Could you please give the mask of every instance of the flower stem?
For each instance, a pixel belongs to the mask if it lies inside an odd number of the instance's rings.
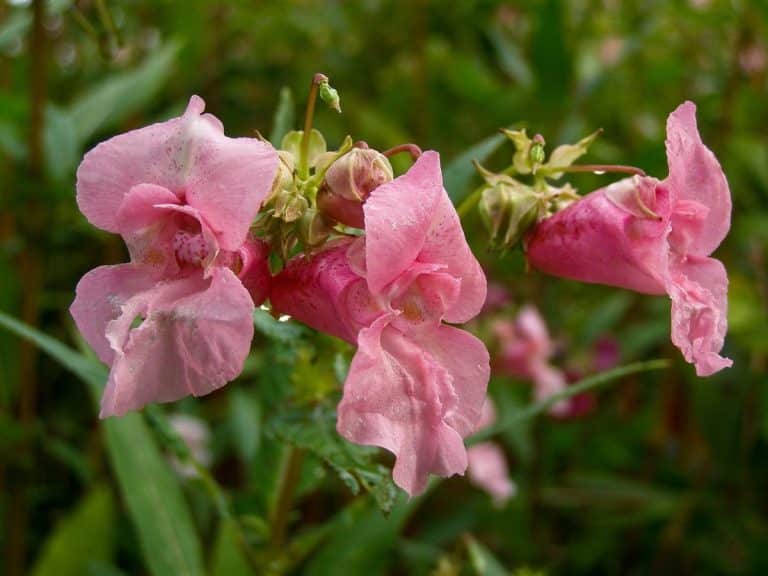
[[[316,102],[320,84],[328,81],[328,77],[321,73],[314,74],[311,84],[305,114],[302,138],[300,146],[299,163],[299,172],[303,178],[307,178],[309,174],[308,155],[309,144],[313,121]]]
[[[408,152],[411,156],[413,160],[417,160],[421,156],[422,152],[421,148],[415,144],[411,143],[403,144],[391,148],[381,153],[388,158],[389,158],[399,153]]]
[[[479,202],[481,197],[484,186],[482,186],[477,188],[458,205],[457,212],[460,219],[464,219]]]
[[[279,551],[285,539],[289,517],[292,507],[294,495],[301,475],[301,469],[305,451],[290,444],[286,463],[282,472],[279,493],[270,524],[271,524],[270,543],[273,550]]]
[[[544,400],[529,405],[525,408],[510,415],[498,422],[494,425],[480,431],[468,439],[467,444],[476,444],[517,425],[521,422],[532,418],[545,411],[555,404],[559,402],[632,374],[649,371],[667,369],[671,363],[668,359],[657,359],[653,360],[633,363],[607,371],[587,377],[572,385],[560,392],[552,395]]]
[[[625,173],[634,175],[645,176],[646,174],[642,169],[632,166],[622,165],[592,164],[590,165],[577,165],[557,167],[558,166],[549,166],[541,167],[537,170],[537,174],[543,175],[561,173],[590,173],[601,174],[610,172],[615,173]]]

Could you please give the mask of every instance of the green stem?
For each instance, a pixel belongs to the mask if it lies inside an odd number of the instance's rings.
[[[299,155],[299,172],[302,177],[306,179],[309,175],[308,154],[310,137],[319,86],[324,82],[328,82],[328,78],[324,74],[318,73],[313,76],[310,88],[305,115],[303,131]]]
[[[599,174],[611,172],[614,173],[625,173],[635,175],[644,176],[647,174],[641,169],[636,167],[624,165],[591,164],[593,165],[577,165],[557,167],[555,166],[544,166],[539,168],[535,173],[544,175],[560,173],[594,173]]]
[[[286,465],[283,469],[280,481],[280,489],[277,501],[271,521],[270,543],[273,550],[279,551],[284,542],[295,492],[299,482],[305,451],[290,444]]]
[[[545,411],[557,403],[624,377],[632,374],[649,371],[665,369],[670,367],[671,361],[664,359],[653,360],[633,363],[594,375],[583,379],[560,392],[552,395],[546,399],[530,405],[523,409],[514,413],[493,425],[480,431],[469,438],[467,443],[471,445],[486,440],[499,433],[514,427],[523,421],[532,418]]]
[[[457,209],[457,213],[460,219],[464,219],[477,205],[481,198],[484,186],[482,186],[477,188],[461,202]]]

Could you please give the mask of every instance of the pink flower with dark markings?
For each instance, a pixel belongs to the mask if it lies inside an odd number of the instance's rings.
[[[95,268],[80,280],[70,312],[84,337],[111,370],[101,404],[101,417],[123,414],[152,402],[169,402],[188,395],[202,396],[222,386],[240,374],[253,335],[252,314],[255,304],[264,300],[270,288],[266,246],[248,235],[249,228],[277,173],[277,152],[268,144],[252,138],[226,138],[221,123],[211,114],[203,114],[204,101],[195,95],[181,117],[116,136],[88,151],[77,172],[77,201],[81,211],[94,226],[122,235],[130,251],[131,263]]]
[[[727,275],[723,264],[710,256],[722,241],[730,228],[731,200],[727,181],[715,156],[702,142],[697,129],[694,104],[686,101],[668,117],[666,146],[670,175],[662,181],[649,177],[635,177],[623,180],[594,192],[538,225],[528,239],[528,258],[531,265],[546,273],[582,281],[617,286],[649,294],[667,294],[671,300],[671,340],[682,352],[687,361],[693,363],[699,376],[707,376],[732,365],[732,361],[720,356],[727,328]]]
[[[270,299],[275,310],[357,345],[338,410],[338,432],[352,442],[383,447],[396,455],[394,481],[411,495],[424,491],[430,473],[445,476],[464,473],[468,458],[462,439],[475,431],[482,410],[489,373],[489,359],[485,345],[471,334],[441,322],[464,323],[479,313],[486,296],[486,278],[468,246],[455,211],[442,185],[439,158],[436,152],[425,152],[407,173],[373,190],[363,205],[365,236],[332,244],[310,260],[302,256],[294,259],[274,281]]]

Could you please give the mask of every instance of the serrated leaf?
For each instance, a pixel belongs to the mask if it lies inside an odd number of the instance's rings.
[[[85,142],[98,132],[121,122],[127,117],[139,110],[154,97],[165,82],[169,78],[179,50],[179,43],[172,42],[154,51],[140,66],[132,70],[115,73],[89,88],[72,102],[68,110],[76,129],[76,137],[81,142]]]
[[[355,445],[340,437],[335,429],[335,413],[330,409],[319,407],[310,413],[296,412],[276,418],[272,425],[277,436],[301,448],[312,452],[337,473],[339,477],[355,495],[363,488],[372,495],[383,512],[388,513],[391,509],[398,492],[391,478],[391,470],[375,461],[377,451],[373,448]]]
[[[88,573],[92,564],[108,562],[112,557],[114,545],[114,505],[112,495],[107,486],[101,485],[95,487],[85,496],[71,513],[59,522],[43,546],[32,571],[32,576],[80,576]]]
[[[292,130],[295,120],[295,106],[293,96],[289,87],[283,87],[280,92],[278,103],[274,113],[272,129],[269,139],[273,146],[278,147],[287,133]]]
[[[202,552],[190,513],[176,479],[157,447],[140,413],[132,413],[119,418],[110,418],[103,421],[109,457],[150,572],[156,576],[171,574],[194,576],[203,574]],[[31,341],[65,367],[74,373],[87,384],[95,403],[100,399],[107,373],[103,366],[66,346],[60,342],[0,312],[0,325],[18,335]]]
[[[506,141],[502,134],[495,134],[475,144],[454,158],[446,167],[443,172],[444,186],[454,204],[460,203],[470,192],[469,186],[475,173],[473,161],[483,163]]]

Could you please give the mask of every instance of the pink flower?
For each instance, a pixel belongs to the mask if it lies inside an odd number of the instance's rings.
[[[94,268],[79,281],[70,311],[82,334],[103,362],[112,367],[101,404],[101,417],[123,414],[152,402],[169,402],[191,394],[204,396],[239,375],[253,335],[252,314],[255,302],[263,301],[269,290],[266,246],[248,236],[249,226],[270,189],[277,170],[277,154],[269,144],[250,138],[227,138],[218,119],[205,113],[203,100],[193,95],[183,116],[111,138],[87,153],[77,172],[77,200],[81,211],[92,224],[104,230],[121,234],[130,250],[131,263]]]
[[[727,274],[721,262],[709,257],[725,237],[730,227],[731,202],[728,184],[716,158],[702,142],[697,129],[694,104],[686,101],[668,117],[666,143],[669,175],[663,182],[650,177],[625,179],[590,194],[537,226],[528,240],[528,256],[530,264],[546,273],[588,282],[612,285],[650,294],[668,294],[672,301],[672,341],[682,352],[687,361],[695,364],[698,376],[707,376],[732,365],[731,360],[719,356],[727,329]]]
[[[425,152],[407,173],[375,189],[363,205],[365,236],[352,241],[341,241],[310,259],[296,257],[274,281],[270,299],[275,310],[292,316],[315,328],[357,344],[338,410],[338,432],[352,442],[383,447],[395,454],[394,481],[411,495],[424,491],[430,473],[446,476],[463,473],[468,465],[463,439],[474,431],[481,414],[489,372],[488,352],[482,342],[465,331],[442,324],[442,320],[454,323],[466,322],[480,312],[487,292],[483,272],[466,243],[458,217],[442,185],[438,153]]]
[[[470,447],[467,451],[468,461],[468,477],[471,482],[488,493],[493,499],[495,505],[503,506],[505,502],[515,494],[516,490],[515,483],[511,480],[505,455],[501,447],[492,442],[482,442]],[[488,398],[483,408],[481,418],[478,424],[478,431],[491,425],[495,420],[495,411],[492,401]]]
[[[565,376],[561,371],[550,364],[554,351],[554,344],[551,339],[545,322],[534,306],[527,305],[520,309],[514,323],[502,321],[496,322],[493,328],[501,347],[497,365],[501,371],[513,377],[531,380],[534,384],[535,399],[539,402],[564,390],[567,384]],[[550,410],[552,414],[559,415],[568,410],[569,402],[563,401],[555,404]]]

